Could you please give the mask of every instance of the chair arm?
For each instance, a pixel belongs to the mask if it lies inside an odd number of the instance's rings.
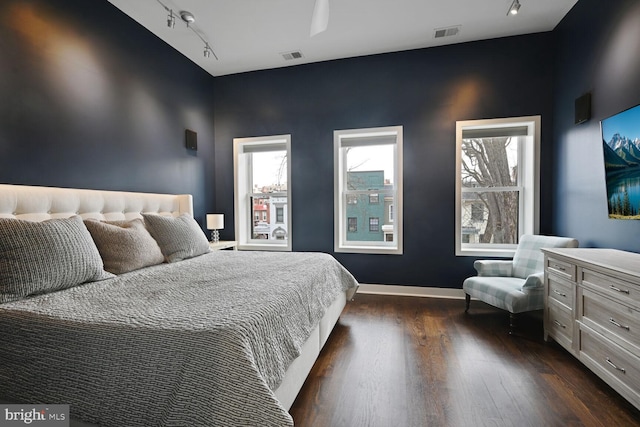
[[[526,278],[525,282],[522,287],[522,291],[532,290],[544,287],[544,272],[540,272],[538,273],[534,273],[530,275]]]
[[[476,260],[474,263],[474,267],[478,273],[478,276],[505,277],[510,277],[512,274],[512,269],[513,265],[511,260]]]

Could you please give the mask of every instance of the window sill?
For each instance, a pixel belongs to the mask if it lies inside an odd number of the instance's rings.
[[[292,249],[289,245],[269,244],[253,244],[245,243],[238,245],[238,250],[251,251],[278,251],[283,252],[288,251],[289,253]]]
[[[458,249],[456,252],[456,256],[464,256],[483,257],[506,258],[513,258],[515,253],[516,249],[503,249],[505,248],[496,249],[468,248],[470,249]]]
[[[385,247],[359,246],[343,246],[341,247],[335,247],[333,252],[340,253],[350,253],[373,254],[379,254],[402,255],[403,253],[402,248],[392,247]]]

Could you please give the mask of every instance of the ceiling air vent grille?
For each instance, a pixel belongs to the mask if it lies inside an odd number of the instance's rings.
[[[303,54],[299,51],[291,51],[293,52],[289,52],[281,53],[281,54],[285,60],[289,61],[290,60],[294,60],[303,58]]]
[[[459,34],[461,25],[457,25],[459,26],[455,26],[444,28],[435,29],[434,34],[434,38],[441,38],[455,36]]]

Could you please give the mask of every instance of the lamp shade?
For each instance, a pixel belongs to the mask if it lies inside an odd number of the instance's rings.
[[[208,214],[206,215],[207,225],[207,229],[212,230],[219,230],[224,228],[224,215],[222,214]]]

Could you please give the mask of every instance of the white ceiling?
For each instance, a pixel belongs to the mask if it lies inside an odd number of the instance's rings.
[[[309,33],[315,0],[109,0],[114,5],[212,75],[217,76],[351,57],[435,46],[553,30],[578,0],[520,0],[521,6],[519,15],[507,17],[507,11],[513,0],[330,0],[330,16],[327,30],[313,37]],[[190,30],[179,17],[173,29],[167,26],[167,12],[159,1],[178,14],[184,10],[191,12],[196,19]],[[459,35],[441,39],[434,39],[435,29],[460,25]],[[204,43],[192,30],[196,31],[209,42],[218,59],[204,56]],[[304,58],[286,61],[281,53],[300,51]]]

